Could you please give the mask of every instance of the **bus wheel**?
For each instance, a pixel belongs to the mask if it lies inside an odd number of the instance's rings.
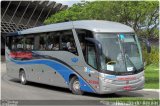
[[[20,72],[20,76],[19,74],[21,84],[26,85],[27,84],[26,75],[24,70],[23,70],[21,71]]]
[[[69,83],[70,87],[70,88],[72,92],[73,93],[77,95],[82,95],[83,93],[84,92],[80,90],[80,83],[77,77],[75,75],[70,81],[70,85]]]

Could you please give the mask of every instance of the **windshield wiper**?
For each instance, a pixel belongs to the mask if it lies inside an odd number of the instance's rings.
[[[135,69],[137,72],[137,69],[134,64],[131,60],[127,53],[125,53],[125,57],[127,57],[127,58]]]

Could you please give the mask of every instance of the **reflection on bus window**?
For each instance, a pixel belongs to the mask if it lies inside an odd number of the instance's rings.
[[[26,37],[24,44],[25,43],[24,49],[27,50],[33,50],[34,48],[34,37]]]
[[[62,40],[61,45],[62,46],[61,50],[69,51],[70,52],[77,55],[77,51],[75,42],[74,37],[72,31],[64,31],[62,37],[61,42]]]
[[[55,50],[55,51],[59,50],[59,40],[60,36],[58,32],[53,32],[55,33],[51,33],[47,34],[47,43],[48,47],[47,45],[47,50]]]
[[[13,42],[12,48],[13,50],[17,49],[18,50],[23,50],[24,44],[23,46],[24,38],[20,37],[15,37],[17,38],[12,39],[12,44]]]
[[[87,50],[88,55],[87,58],[88,61],[87,61],[89,65],[90,65],[96,69],[97,69],[96,60],[96,55],[95,46],[93,45],[88,45]]]
[[[46,40],[44,35],[42,35],[40,36],[40,40],[39,49],[41,50],[45,50],[46,47],[45,46]]]

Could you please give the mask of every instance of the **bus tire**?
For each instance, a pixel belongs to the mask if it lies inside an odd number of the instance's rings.
[[[21,70],[19,74],[19,76],[21,84],[26,85],[27,83],[26,75],[24,70]]]
[[[75,76],[71,78],[69,85],[71,90],[73,94],[80,95],[84,94],[82,93],[84,92],[80,90],[80,83],[77,77]]]

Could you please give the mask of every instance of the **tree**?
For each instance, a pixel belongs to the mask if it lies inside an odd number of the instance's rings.
[[[148,37],[153,35],[156,36],[155,33],[154,33],[157,28],[159,24],[159,6],[158,2],[154,1],[146,1],[148,2],[140,1],[132,1],[128,2],[119,2],[119,3],[118,7],[116,4],[111,7],[113,8],[112,10],[117,7],[119,8],[115,11],[119,11],[118,14],[121,17],[116,17],[118,18],[114,21],[118,20],[118,21],[130,26],[137,32],[139,33],[143,33],[145,34],[144,36]]]
[[[159,21],[159,2],[157,1],[97,1],[93,2],[84,2],[73,5],[72,7],[66,10],[60,12],[48,18],[44,23],[47,24],[53,23],[62,22],[69,20],[73,21],[76,20],[85,20],[89,19],[89,20],[93,19],[98,20],[103,20],[114,21],[118,22],[123,23],[130,26],[139,34],[141,34],[141,36],[150,37],[158,37],[157,33],[158,29]]]

